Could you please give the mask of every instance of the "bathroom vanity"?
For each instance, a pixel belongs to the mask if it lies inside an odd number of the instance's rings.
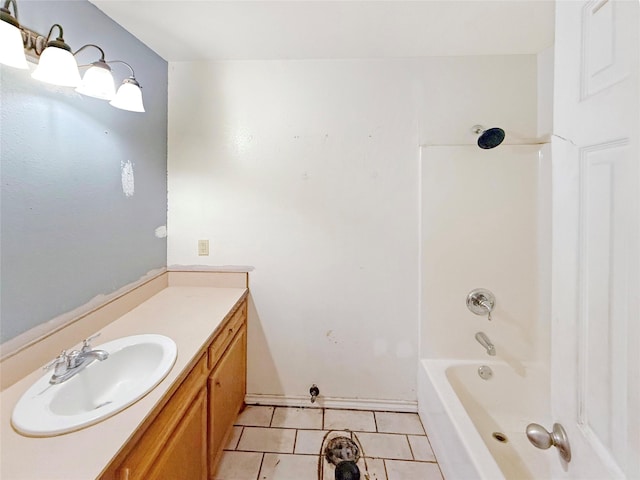
[[[164,478],[205,479],[214,473],[226,439],[243,404],[246,391],[246,324],[247,302],[243,300],[231,317],[221,327],[211,343],[198,355],[194,365],[171,394],[166,403],[155,408],[143,425],[138,428],[133,437],[125,446],[100,479],[108,480],[160,479]]]
[[[119,413],[96,424],[71,433],[50,437],[29,437],[18,434],[10,425],[11,410],[23,392],[44,373],[40,370],[34,372],[2,392],[0,397],[2,413],[0,434],[2,441],[0,477],[10,479],[84,479],[125,480],[163,478],[207,479],[213,475],[234,421],[243,405],[246,391],[247,288],[238,286],[219,288],[199,281],[192,285],[181,276],[176,282],[169,281],[164,289],[100,330],[102,342],[129,335],[155,333],[168,336],[176,342],[178,351],[175,364],[165,379],[140,400]]]

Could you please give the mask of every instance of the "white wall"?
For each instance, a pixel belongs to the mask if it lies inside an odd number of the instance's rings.
[[[512,55],[508,56],[443,57],[431,58],[416,62],[414,67],[419,97],[417,106],[420,122],[420,145],[445,145],[475,144],[477,137],[471,130],[476,123],[488,127],[502,127],[506,133],[505,144],[515,144],[530,143],[536,136],[536,55]]]
[[[553,131],[553,100],[554,78],[554,48],[552,46],[540,52],[537,56],[537,81],[538,85],[537,106],[537,111],[538,137],[549,137]]]
[[[295,396],[307,395],[310,384],[317,383],[323,395],[334,397],[414,401],[419,329],[419,143],[474,142],[469,130],[474,123],[499,124],[533,137],[536,132],[536,56],[441,58],[387,61],[249,61],[210,63],[171,63],[169,77],[169,177],[168,264],[251,265],[250,283],[254,304],[249,326],[249,393]],[[211,240],[211,256],[197,257],[197,239]]]

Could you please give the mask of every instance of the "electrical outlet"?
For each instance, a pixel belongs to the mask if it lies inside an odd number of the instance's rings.
[[[198,255],[201,256],[208,256],[209,254],[209,240],[205,239],[206,240],[199,240],[198,243]]]

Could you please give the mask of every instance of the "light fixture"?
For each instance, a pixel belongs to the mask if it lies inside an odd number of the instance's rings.
[[[101,55],[100,59],[90,64],[90,68],[86,71],[82,79],[82,83],[75,90],[84,95],[105,100],[112,100],[116,94],[113,77],[111,73],[111,69],[105,60],[104,51],[99,46],[92,44],[87,44],[76,51],[73,55],[75,56],[87,47],[95,47],[100,51]]]
[[[6,0],[3,7],[0,10],[0,44],[2,47],[0,50],[0,64],[22,69],[28,68],[24,51],[23,41],[19,23],[17,19],[18,15],[17,5],[15,0]],[[9,4],[13,4],[15,18],[10,13],[9,8]]]
[[[104,100],[109,100],[111,105],[119,109],[137,112],[145,112],[140,84],[136,80],[133,68],[127,63],[121,60],[105,61],[105,51],[96,44],[86,44],[73,53],[70,47],[64,42],[62,25],[58,24],[52,25],[46,38],[37,32],[19,24],[17,0],[0,0],[2,7],[0,7],[0,63],[17,68],[28,68],[26,55],[39,63],[31,75],[35,79],[48,83],[61,86],[76,87],[76,91],[84,95]],[[88,68],[81,79],[76,56],[89,46],[100,50],[100,59],[80,67]],[[123,63],[130,71],[130,76],[124,79],[116,93],[110,64]],[[60,33],[56,39],[50,40],[56,27]],[[14,15],[12,16],[8,8],[13,5]]]
[[[131,70],[131,77],[124,79],[117,91],[115,98],[109,103],[113,106],[120,109],[136,112],[145,112],[143,103],[141,87],[135,78],[135,74],[133,68],[126,62],[119,60],[107,61],[107,63],[120,63],[125,65]]]
[[[61,86],[78,87],[81,82],[78,66],[69,46],[64,41],[62,27],[58,24],[54,24],[51,28],[47,37],[47,46],[40,56],[38,67],[32,74],[32,78],[48,83]],[[53,31],[57,27],[59,31],[59,36],[54,40],[49,40]]]

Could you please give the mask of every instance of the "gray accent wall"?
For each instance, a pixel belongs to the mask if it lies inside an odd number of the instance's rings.
[[[167,183],[167,62],[127,32],[87,1],[18,1],[20,23],[45,35],[53,22],[63,25],[66,41],[74,51],[84,44],[95,43],[104,48],[107,59],[121,59],[131,64],[143,89],[146,113],[135,113],[116,109],[106,102],[77,94],[73,89],[50,86],[31,78],[30,72],[0,66],[0,154],[1,158],[0,237],[0,343],[8,340],[36,326],[81,306],[100,295],[107,295],[155,270],[166,266],[166,239],[155,230],[166,225]],[[97,61],[99,51],[88,48],[77,56],[80,64]],[[123,65],[112,65],[117,84],[130,73]]]

